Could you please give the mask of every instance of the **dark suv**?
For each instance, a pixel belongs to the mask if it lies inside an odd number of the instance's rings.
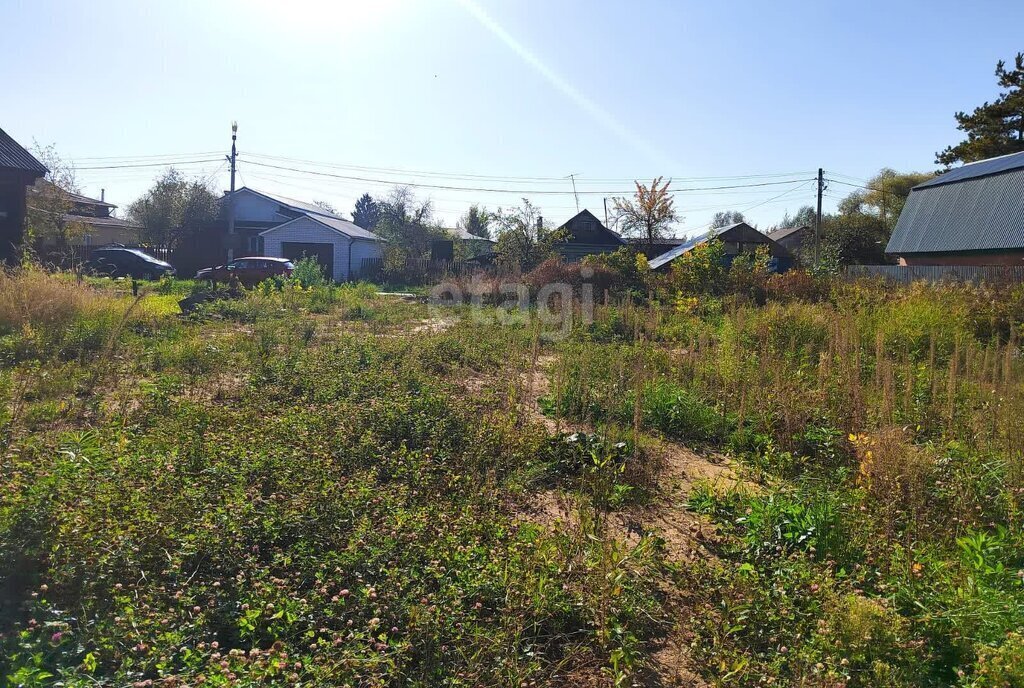
[[[278,276],[290,277],[294,268],[293,263],[287,259],[263,256],[237,258],[228,264],[210,268],[204,268],[197,273],[196,279],[228,283],[236,278],[243,286],[251,287],[271,277]]]
[[[167,262],[150,255],[139,249],[120,246],[105,246],[95,250],[90,259],[84,266],[86,272],[113,277],[132,277],[138,279],[152,280],[165,276],[175,276],[176,270]]]

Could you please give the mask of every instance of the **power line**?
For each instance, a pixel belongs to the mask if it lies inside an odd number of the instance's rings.
[[[857,184],[829,178],[828,181],[848,186],[870,190],[903,198],[905,198],[907,194],[900,194],[889,190],[877,188],[860,184]]]
[[[157,167],[203,163],[210,162],[218,162],[220,158],[197,160],[183,161],[171,161],[144,163],[124,164],[101,166],[90,166],[75,168],[76,171],[81,170],[98,170],[115,169],[134,168]]]
[[[82,161],[141,161],[168,158],[190,158],[200,156],[221,154],[223,151],[203,151],[199,152],[170,154],[159,154],[128,156],[87,156],[77,157],[71,160],[72,163]]]
[[[350,175],[344,175],[314,170],[308,170],[248,160],[246,164],[316,176],[358,181],[370,183],[392,184],[420,188],[428,188],[441,190],[470,191],[481,193],[495,193],[541,195],[562,195],[573,194],[573,191],[559,190],[515,189],[459,186],[413,182],[403,182],[395,180],[386,180]],[[706,187],[695,187],[674,190],[670,193],[694,192],[790,184],[803,180],[786,180],[734,185],[725,185]],[[633,191],[611,190],[585,190],[577,193],[595,195],[628,195]]]

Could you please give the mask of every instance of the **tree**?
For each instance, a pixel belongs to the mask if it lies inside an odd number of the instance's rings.
[[[613,199],[616,218],[621,224],[624,234],[642,237],[649,246],[663,236],[670,225],[680,219],[674,208],[674,199],[668,191],[670,180],[661,185],[662,176],[652,180],[650,188],[635,181],[636,191],[633,199],[619,198]]]
[[[193,234],[214,221],[218,217],[219,205],[215,193],[207,183],[201,180],[188,180],[178,171],[173,168],[157,179],[152,188],[128,207],[128,217],[142,227],[142,236],[144,243],[173,250],[182,239]]]
[[[867,189],[860,192],[859,199],[861,208],[882,218],[888,227],[893,228],[904,206],[912,188],[917,185],[934,178],[935,174],[918,172],[900,173],[890,168],[883,168],[866,183]]]
[[[487,239],[491,239],[490,224],[493,216],[484,208],[480,208],[477,204],[472,204],[464,216],[458,222],[458,228],[463,230],[475,236]]]
[[[717,229],[745,221],[745,219],[741,211],[718,211],[713,217],[710,227],[712,229]]]
[[[36,144],[33,148],[33,154],[49,169],[48,173],[31,188],[27,196],[25,247],[31,251],[40,252],[46,247],[55,248],[59,252],[66,248],[71,241],[84,233],[86,226],[69,218],[68,213],[75,207],[71,195],[79,192],[74,169],[60,158],[53,144],[43,147]]]
[[[330,202],[322,200],[314,200],[313,204],[328,213],[335,215],[337,214],[337,210]]]
[[[995,73],[999,86],[1005,90],[993,103],[985,102],[969,114],[961,111],[955,114],[958,129],[967,133],[967,139],[936,154],[936,162],[948,167],[957,162],[970,162],[997,156],[1024,151],[1024,53],[1017,53],[1013,69],[1007,69],[1004,60],[998,61]]]
[[[354,224],[364,229],[369,230],[373,229],[379,219],[380,211],[377,201],[368,193],[364,193],[356,202],[352,214]]]
[[[808,226],[813,227],[816,216],[816,212],[814,208],[808,205],[800,207],[794,215],[790,216],[788,211],[783,217],[779,223],[772,228],[774,229],[780,229],[792,227]]]
[[[884,251],[892,229],[879,215],[865,212],[852,212],[825,216],[822,222],[822,241],[821,254],[828,252],[836,257],[840,265],[863,264],[879,264],[889,262]]]
[[[509,270],[529,271],[554,254],[553,243],[563,237],[559,231],[551,231],[544,227],[540,210],[524,198],[519,207],[506,210],[499,208],[493,219],[499,228],[496,249],[499,263]]]
[[[420,203],[408,187],[395,187],[386,200],[374,200],[378,216],[373,228],[375,233],[388,241],[387,251],[389,260],[428,257],[433,240],[446,238],[442,230],[432,222],[432,206],[429,200]]]

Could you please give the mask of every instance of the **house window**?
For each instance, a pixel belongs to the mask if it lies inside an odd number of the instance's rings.
[[[250,238],[249,243],[249,248],[250,252],[258,255],[262,253],[262,237],[256,236]]]
[[[592,220],[580,221],[580,229],[585,232],[593,232],[595,229],[595,224]]]

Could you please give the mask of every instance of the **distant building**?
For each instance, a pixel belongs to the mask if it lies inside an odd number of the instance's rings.
[[[1024,151],[964,165],[916,186],[911,191],[886,248],[886,253],[898,256],[901,265],[964,265],[973,266],[996,265],[1024,265]]]
[[[474,257],[492,252],[496,244],[494,240],[488,238],[475,235],[465,230],[457,228],[446,228],[443,231],[450,236],[453,242],[462,245],[465,249],[463,255]]]
[[[767,247],[772,259],[772,269],[777,272],[783,272],[791,266],[792,257],[788,250],[767,236],[744,222],[741,222],[712,230],[701,236],[689,240],[685,243],[675,247],[650,261],[649,265],[652,270],[668,269],[673,261],[688,253],[698,246],[712,240],[718,240],[723,243],[726,263],[730,264],[739,255],[756,251],[761,246]]]
[[[36,180],[44,176],[48,171],[45,166],[0,128],[0,262],[10,262],[16,257],[23,238],[25,224],[26,202],[26,188],[34,184]]]
[[[796,255],[806,246],[812,246],[814,237],[814,231],[812,227],[805,225],[785,228],[778,228],[765,233],[768,237],[788,250],[791,254]]]
[[[626,239],[627,244],[635,249],[639,253],[643,253],[649,260],[688,242],[687,238],[667,237],[656,238],[653,243],[648,243],[645,237],[630,237]]]
[[[99,246],[112,243],[118,243],[134,246],[139,244],[141,227],[127,220],[112,216],[112,211],[118,207],[102,199],[95,199],[82,195],[63,191],[61,196],[67,204],[68,211],[63,215],[63,222],[80,224],[81,232],[76,234],[71,241],[72,246]],[[40,179],[29,191],[29,198],[44,193],[49,182]]]
[[[383,239],[336,214],[313,204],[244,187],[221,198],[222,213],[217,223],[184,239],[176,249],[171,261],[182,275],[194,274],[199,269],[226,263],[228,259],[226,247],[233,243],[235,257],[262,255],[296,260],[306,257],[316,258],[328,276],[338,282],[353,279],[359,275],[364,260],[380,258]],[[230,242],[226,241],[228,204],[232,204],[235,218],[235,235]]]
[[[554,244],[554,248],[563,259],[573,262],[579,260],[588,255],[607,253],[613,252],[627,245],[627,241],[615,232],[609,229],[595,216],[590,211],[585,209],[558,227],[558,231],[564,231],[566,235],[565,239]]]

